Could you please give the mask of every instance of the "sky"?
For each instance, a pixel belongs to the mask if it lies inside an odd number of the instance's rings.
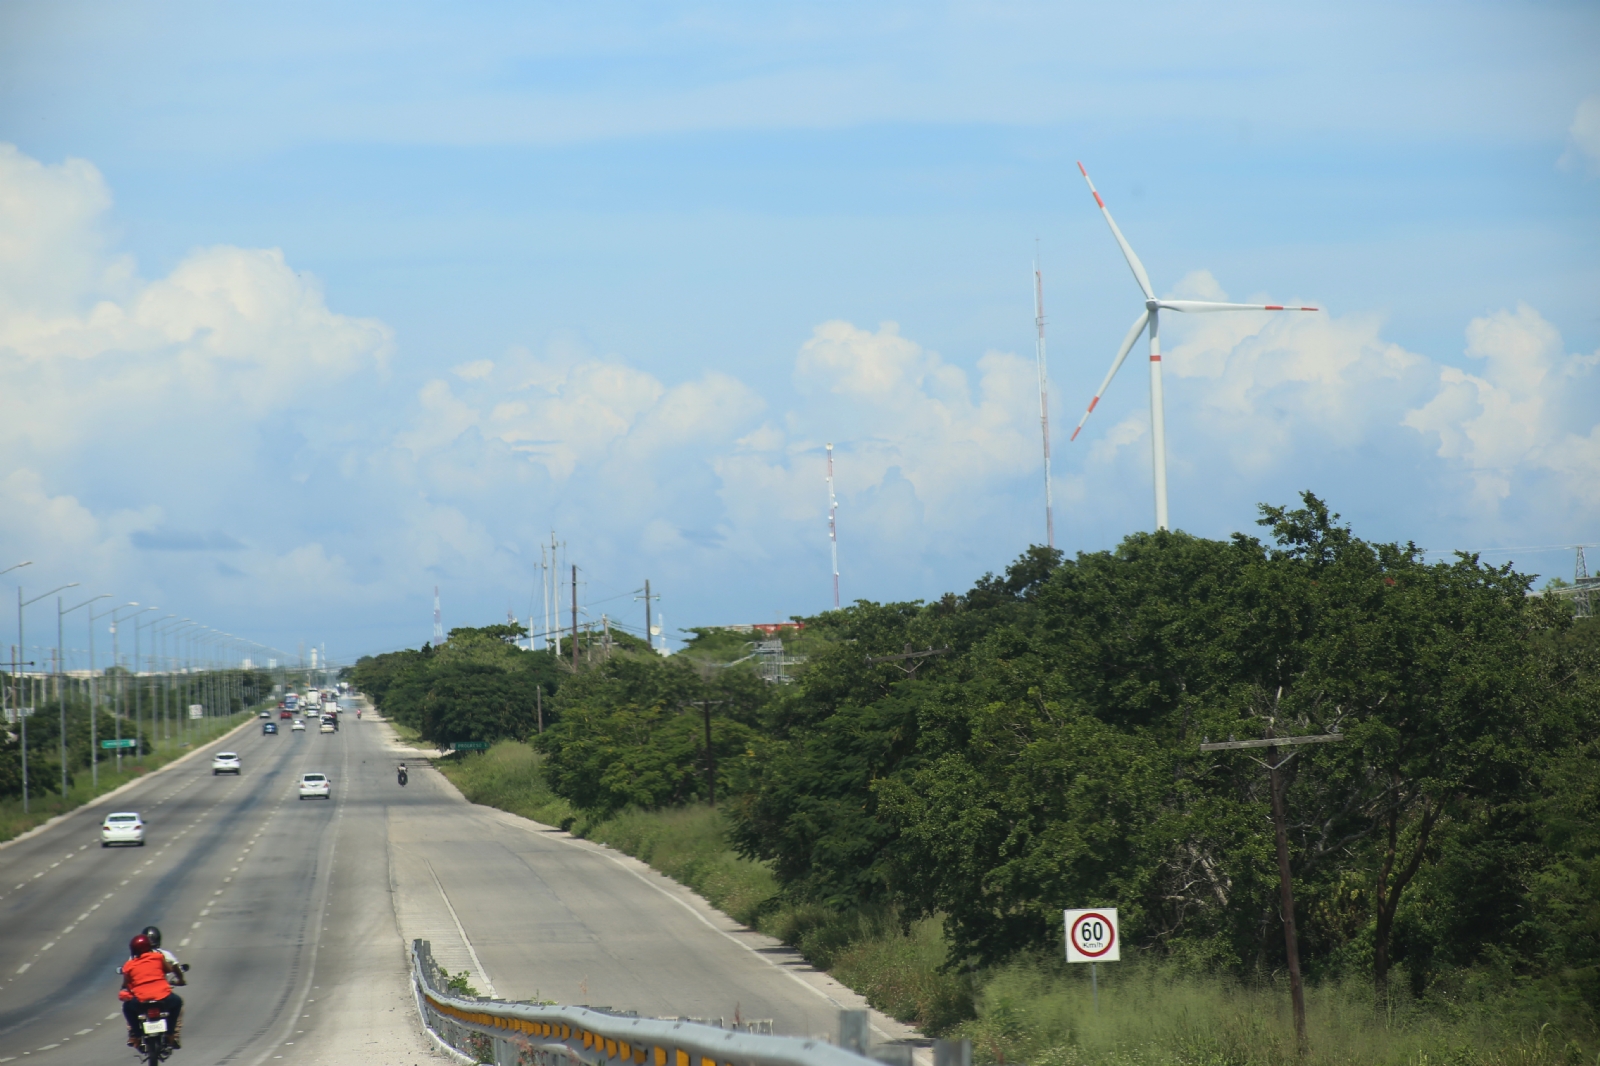
[[[1591,3],[1087,4],[764,3],[150,4],[0,2],[0,569],[30,597],[66,582],[97,611],[130,602],[289,654],[315,646],[336,661],[428,641],[435,585],[446,628],[531,617],[543,629],[541,546],[559,540],[562,573],[577,565],[580,622],[642,629],[645,579],[671,647],[687,626],[768,622],[832,606],[825,445],[834,444],[841,599],[913,600],[961,590],[1046,538],[1031,270],[1043,271],[1057,548],[1099,551],[1153,525],[1148,359],[1130,357],[1076,440],[1068,440],[1143,299],[1075,164],[1083,161],[1161,296],[1318,305],[1317,313],[1162,316],[1171,525],[1207,538],[1254,530],[1259,506],[1314,491],[1366,536],[1571,578],[1576,544],[1600,542],[1600,6]],[[27,613],[29,648],[54,635],[48,599]],[[91,621],[68,614],[66,642],[82,665]],[[109,662],[109,619],[94,620],[100,663]]]

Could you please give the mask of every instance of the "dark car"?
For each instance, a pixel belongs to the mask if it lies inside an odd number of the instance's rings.
[[[274,735],[278,733],[278,727],[276,722],[269,721],[262,723],[262,734],[270,734]]]

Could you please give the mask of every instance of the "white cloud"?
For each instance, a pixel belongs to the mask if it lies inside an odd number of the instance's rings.
[[[1600,174],[1600,96],[1590,96],[1579,104],[1569,130],[1569,146],[1562,158],[1563,164],[1570,165],[1581,157],[1590,174]]]
[[[1482,364],[1479,374],[1448,366],[1439,370],[1437,394],[1405,416],[1404,424],[1438,439],[1437,455],[1463,465],[1471,474],[1480,502],[1492,508],[1511,495],[1518,478],[1541,471],[1560,475],[1563,491],[1592,505],[1600,502],[1600,406],[1595,403],[1600,351],[1590,356],[1566,355],[1559,332],[1533,309],[1522,303],[1516,309],[1473,320],[1467,330],[1467,357]]]

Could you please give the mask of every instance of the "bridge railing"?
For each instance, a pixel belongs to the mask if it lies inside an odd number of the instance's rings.
[[[473,1061],[501,1066],[865,1066],[874,1061],[894,1066],[912,1066],[912,1046],[892,1043],[869,1049],[865,1011],[841,1012],[841,1046],[818,1040],[727,1029],[691,1021],[642,1018],[583,1007],[513,1002],[461,995],[448,989],[447,976],[434,960],[428,940],[413,942],[413,979],[420,1013],[425,1025],[446,1045]],[[937,1041],[934,1066],[970,1066],[970,1043]]]

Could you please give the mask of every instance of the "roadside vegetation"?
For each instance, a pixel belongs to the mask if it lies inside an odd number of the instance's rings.
[[[1209,541],[1178,533],[1136,534],[1113,551],[1068,558],[1042,548],[934,603],[865,603],[803,620],[806,659],[791,685],[769,685],[740,654],[749,636],[706,630],[669,660],[625,645],[581,647],[578,670],[542,656],[542,733],[524,711],[486,710],[476,739],[505,742],[448,770],[467,795],[628,850],[697,889],[732,915],[779,937],[892,1013],[936,1033],[969,1035],[982,1062],[1274,1063],[1294,1060],[1267,776],[1248,751],[1200,752],[1202,740],[1339,733],[1343,741],[1301,749],[1283,775],[1313,1062],[1593,1063],[1600,1046],[1600,619],[1574,619],[1571,601],[1527,596],[1528,578],[1465,556],[1431,564],[1415,546],[1363,541],[1310,494],[1296,508],[1262,508],[1267,537]],[[1064,906],[1118,906],[1126,961],[1101,967],[1101,1005],[1095,1014],[1084,968],[1059,961]],[[357,685],[392,683],[401,660],[382,655],[355,668]],[[453,632],[450,643],[509,638],[491,629]]]

